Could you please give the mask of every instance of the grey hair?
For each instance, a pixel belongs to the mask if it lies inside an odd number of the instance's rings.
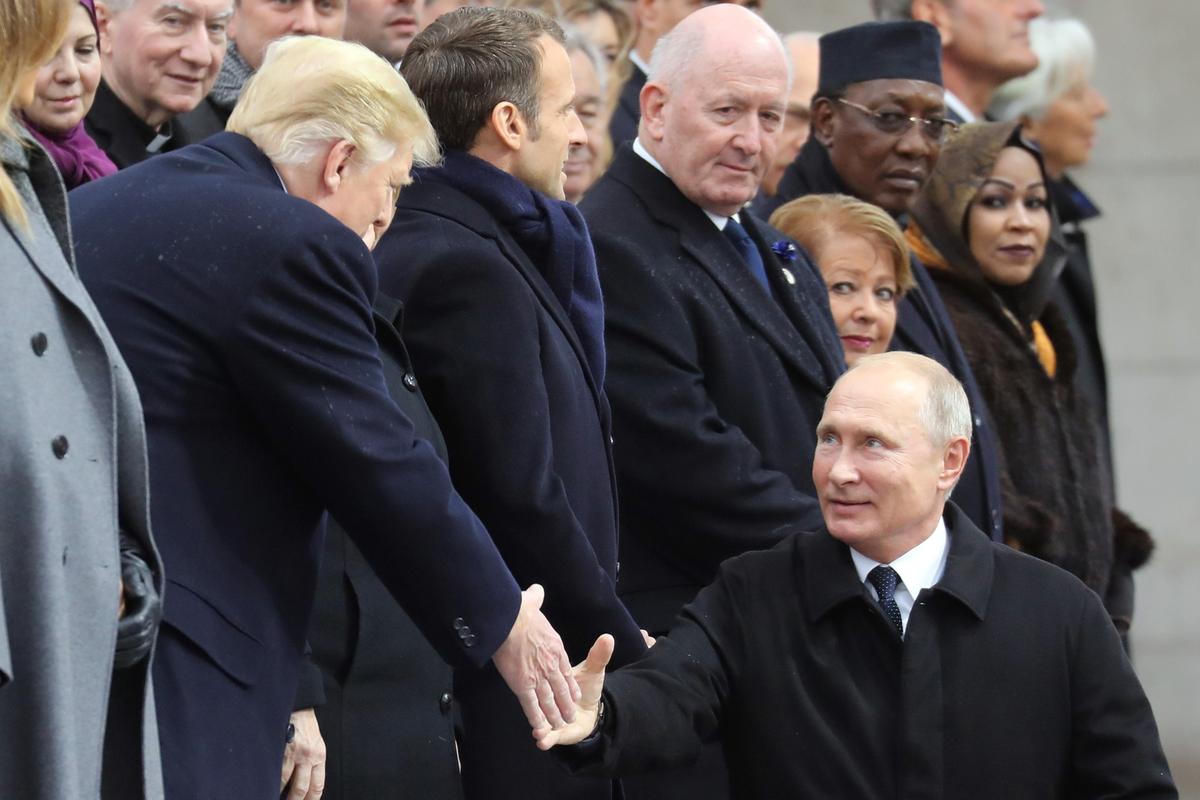
[[[988,112],[998,120],[1017,120],[1025,116],[1039,120],[1054,102],[1084,79],[1090,78],[1095,62],[1095,41],[1085,24],[1076,19],[1047,20],[1043,17],[1031,21],[1029,27],[1030,45],[1040,64],[1032,72],[1003,84],[994,95]]]
[[[700,26],[680,24],[659,39],[652,51],[647,78],[647,82],[653,82],[668,88],[672,87],[678,80],[699,63],[698,54],[702,54],[705,43],[705,32]],[[768,27],[779,49],[785,63],[787,73],[786,92],[790,93],[793,76],[793,64],[789,53],[778,33]]]
[[[847,372],[874,365],[897,365],[924,379],[927,384],[927,393],[917,414],[931,442],[935,447],[942,447],[955,438],[965,438],[969,441],[973,432],[972,414],[966,393],[961,383],[941,364],[925,356],[907,352],[889,352],[860,358]]]
[[[912,0],[870,0],[870,4],[875,17],[880,20],[903,20],[912,19]]]
[[[580,52],[591,61],[595,69],[600,88],[599,95],[603,97],[607,96],[609,66],[603,55],[593,42],[568,21],[560,18],[558,21],[565,35],[564,47],[569,55],[574,52]]]

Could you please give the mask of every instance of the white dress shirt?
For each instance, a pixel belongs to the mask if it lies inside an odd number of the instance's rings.
[[[633,145],[633,149],[635,153],[661,173],[667,175],[664,168],[661,165],[646,149],[641,143],[639,138],[635,138]],[[731,217],[727,217],[715,214],[705,209],[701,209],[706,215],[720,231],[724,231],[729,219],[732,219],[740,223],[739,215],[736,213]]]
[[[900,612],[903,631],[907,631],[908,620],[916,598],[922,590],[934,586],[942,578],[948,556],[949,544],[947,530],[943,519],[939,518],[933,533],[922,542],[886,566],[890,566],[899,575],[899,582],[894,593],[894,598]],[[878,602],[878,594],[867,578],[872,569],[881,564],[851,548],[851,556],[860,580],[865,584],[872,598]]]
[[[944,92],[944,102],[947,108],[962,119],[964,124],[975,123],[978,119],[977,115],[966,106],[961,99],[947,89]]]

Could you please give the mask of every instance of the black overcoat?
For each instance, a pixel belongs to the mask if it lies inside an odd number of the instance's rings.
[[[481,517],[520,584],[541,583],[546,590],[545,614],[561,636],[574,663],[583,659],[596,636],[606,631],[617,636],[617,660],[624,664],[645,651],[638,627],[617,596],[617,506],[607,403],[585,362],[582,347],[563,308],[532,261],[486,207],[451,185],[419,179],[401,194],[395,219],[375,252],[382,290],[406,304],[405,338],[425,396],[445,437],[454,484]],[[464,781],[468,797],[608,797],[611,787],[569,781],[537,751],[515,700],[492,670],[456,674],[456,692],[464,719]]]
[[[593,235],[605,298],[608,365],[607,389],[613,408],[616,458],[622,505],[622,594],[640,623],[653,632],[665,631],[682,605],[713,578],[721,561],[744,551],[772,547],[789,531],[821,524],[811,478],[811,461],[824,398],[843,368],[841,345],[830,317],[826,288],[806,255],[797,248],[794,260],[782,264],[769,245],[785,238],[743,212],[741,221],[758,244],[772,282],[773,298],[756,282],[732,245],[698,207],[681,194],[669,178],[626,147],[580,205]]]
[[[731,560],[644,660],[608,676],[604,695],[610,722],[596,745],[567,748],[562,756],[585,774],[618,774],[681,763],[696,753],[703,737],[720,736],[730,760],[734,796],[744,800],[854,798],[858,800],[1068,800],[1072,798],[1177,798],[1151,709],[1111,623],[1095,594],[1067,572],[988,539],[951,503],[944,512],[951,546],[942,580],[919,594],[902,641],[858,579],[848,548],[824,532],[798,535],[775,549]]]
[[[71,193],[79,272],[108,323],[138,385],[147,421],[152,520],[169,578],[154,676],[168,797],[268,797],[277,792],[286,725],[293,703],[317,574],[321,521],[326,508],[337,517],[444,658],[460,665],[484,665],[510,631],[520,602],[519,590],[482,524],[453,490],[446,468],[388,395],[371,321],[377,275],[368,250],[357,236],[316,205],[287,195],[270,161],[246,137],[224,132],[198,145],[152,159]]]
[[[326,532],[309,635],[313,660],[322,675],[324,701],[315,709],[327,753],[324,800],[351,800],[386,797],[392,800],[457,800],[462,794],[456,749],[451,670],[392,596],[353,541],[336,521],[330,521]],[[389,394],[412,423],[417,436],[429,442],[443,462],[447,458],[440,431],[420,393],[415,373],[401,336],[403,312],[401,303],[378,292],[374,305],[374,324]]]

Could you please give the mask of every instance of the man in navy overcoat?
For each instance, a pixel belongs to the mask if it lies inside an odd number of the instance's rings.
[[[539,611],[540,588],[522,594],[484,528],[453,489],[443,464],[388,395],[371,319],[376,273],[367,247],[387,225],[413,160],[436,153],[427,119],[399,75],[362,46],[306,37],[277,42],[243,96],[226,133],[89,186],[71,198],[81,273],[127,359],[143,400],[147,422],[153,522],[158,527],[168,584],[154,676],[168,798],[267,798],[277,795],[287,719],[294,699],[317,573],[322,514],[332,512],[442,657],[463,667],[481,667],[491,658],[511,685],[525,686],[524,707],[531,718],[571,716],[571,687],[557,671],[566,654]]]

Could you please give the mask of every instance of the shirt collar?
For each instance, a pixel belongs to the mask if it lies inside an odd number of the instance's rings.
[[[649,65],[635,50],[631,49],[629,53],[629,59],[643,74],[648,76],[649,72]]]
[[[949,89],[945,89],[944,94],[944,102],[948,109],[961,118],[964,124],[975,123],[978,119],[977,115],[970,109],[955,95]]]
[[[639,137],[634,139],[633,146],[633,151],[640,157],[665,176],[670,177],[660,163],[649,152],[642,144]],[[727,217],[715,214],[707,210],[702,208],[703,213],[710,219],[719,231],[723,232],[730,218],[740,223],[740,219],[739,214],[735,213],[732,217]]]
[[[923,541],[889,564],[899,575],[900,581],[915,599],[923,589],[930,588],[937,584],[943,576],[949,552],[949,542],[946,525],[940,516],[933,532]],[[869,572],[882,563],[873,560],[850,547],[851,556],[860,582],[866,582]]]

